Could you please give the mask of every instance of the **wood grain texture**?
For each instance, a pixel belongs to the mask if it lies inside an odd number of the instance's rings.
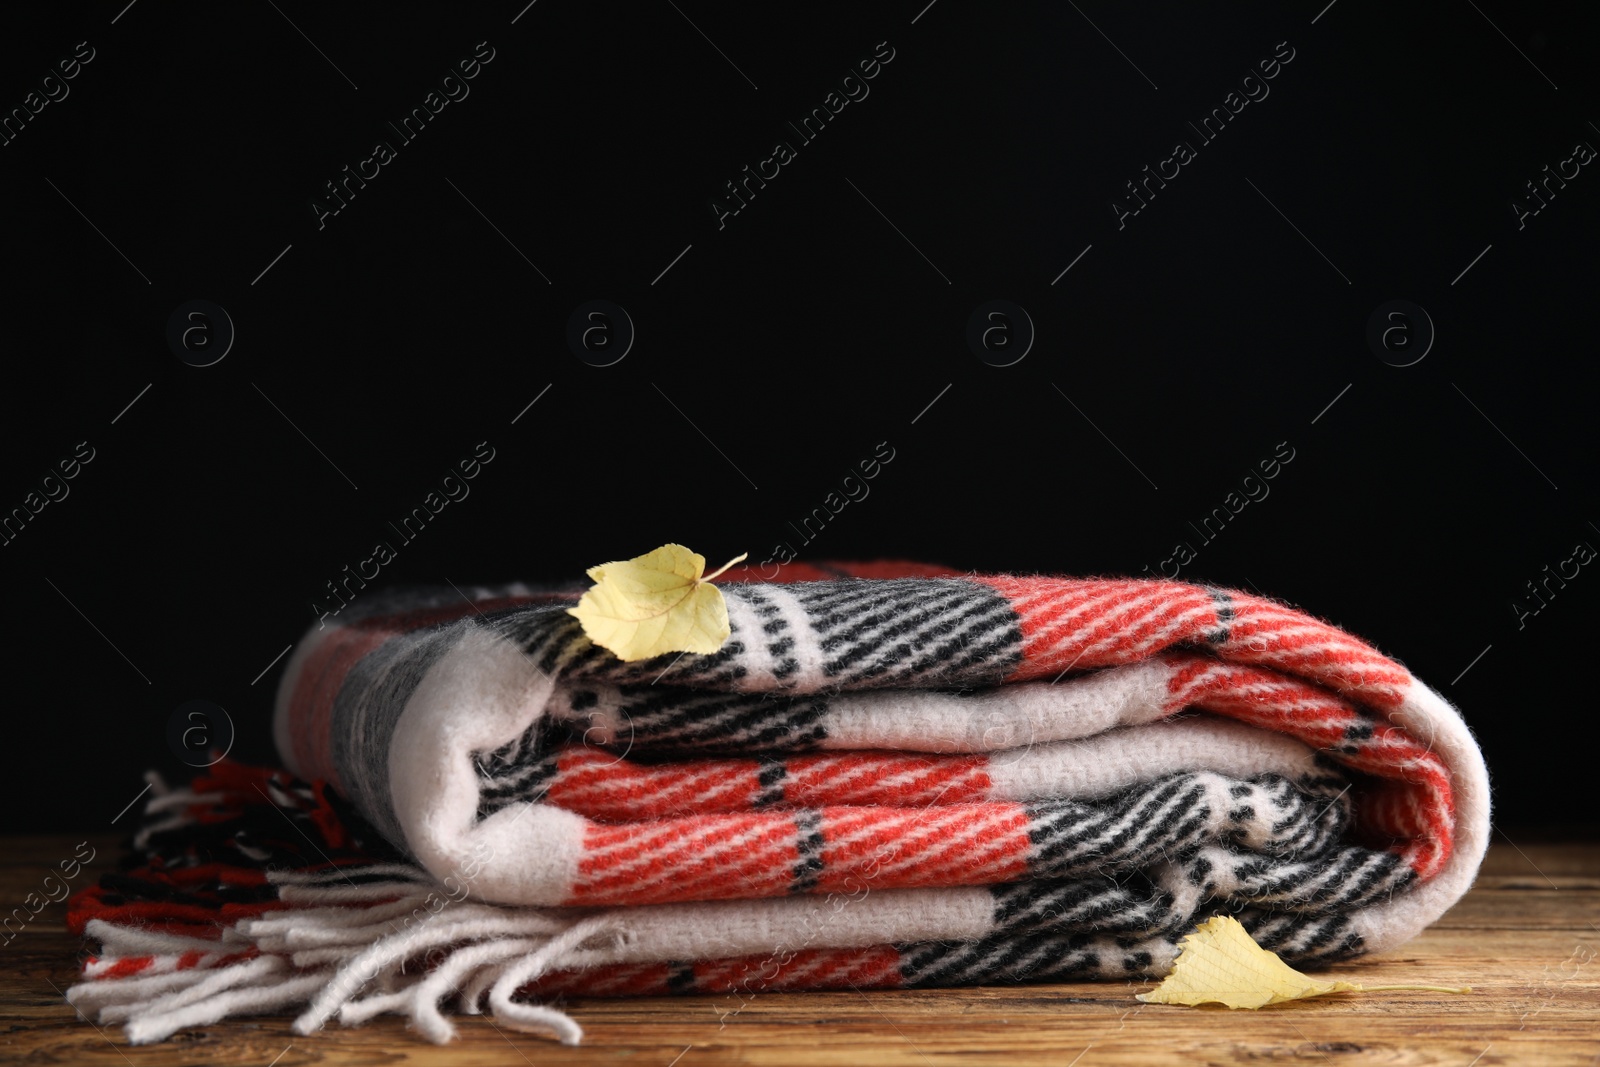
[[[1178,1063],[1194,1065],[1274,1062],[1405,1065],[1596,1064],[1600,1055],[1600,843],[1531,843],[1518,835],[1520,845],[1498,840],[1472,893],[1430,930],[1400,950],[1339,967],[1333,972],[1365,983],[1471,984],[1477,992],[1461,996],[1421,993],[1356,994],[1246,1012],[1143,1005],[1132,998],[1151,984],[1095,983],[925,991],[758,995],[743,1002],[731,996],[571,1001],[568,1009],[587,1031],[584,1046],[571,1049],[473,1017],[458,1019],[462,1038],[445,1048],[419,1042],[393,1017],[348,1030],[336,1026],[304,1039],[290,1033],[288,1016],[234,1021],[178,1035],[160,1046],[128,1047],[119,1031],[85,1023],[62,998],[83,945],[64,931],[61,904],[44,908],[0,953],[0,1063],[109,1065],[236,1064],[488,1065],[616,1064],[686,1067],[714,1064],[910,1065],[989,1064],[1092,1067]],[[0,855],[0,906],[19,907],[81,838],[8,838]],[[114,862],[116,839],[90,838],[97,859],[74,883],[81,887]]]

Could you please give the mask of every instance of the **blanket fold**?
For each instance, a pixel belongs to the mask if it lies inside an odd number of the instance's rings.
[[[147,1041],[233,1013],[302,1005],[297,1031],[397,1010],[433,1041],[454,1033],[441,1002],[576,1042],[578,1024],[546,1003],[551,996],[922,986],[1164,975],[1193,924],[1219,912],[1238,916],[1260,943],[1299,964],[1393,948],[1437,918],[1468,889],[1488,842],[1488,784],[1483,759],[1458,713],[1402,666],[1346,632],[1263,596],[1165,581],[910,573],[906,565],[836,565],[824,581],[723,581],[732,634],[720,651],[625,663],[590,642],[568,611],[578,592],[524,587],[394,593],[356,604],[300,641],[278,691],[274,730],[287,773],[221,766],[192,787],[152,799],[141,836],[145,868],[75,900],[73,921],[106,946],[68,996]],[[266,811],[301,834],[252,833]]]

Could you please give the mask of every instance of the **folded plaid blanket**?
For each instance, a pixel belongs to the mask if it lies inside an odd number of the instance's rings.
[[[436,1042],[454,1034],[441,1001],[576,1042],[578,1025],[547,1002],[554,996],[920,986],[1158,976],[1170,969],[1181,937],[1209,914],[1235,914],[1261,943],[1294,963],[1320,962],[1396,946],[1442,914],[1469,886],[1487,845],[1489,802],[1484,760],[1455,710],[1401,666],[1345,632],[1262,596],[1166,581],[969,575],[886,564],[786,569],[781,582],[723,581],[732,634],[720,651],[625,663],[590,642],[569,613],[578,590],[503,589],[389,594],[317,625],[293,652],[279,692],[274,730],[290,774],[222,764],[188,790],[158,793],[138,839],[143,867],[76,897],[71,921],[104,945],[68,997],[145,1042],[232,1014],[301,1005],[297,1031],[399,1011]]]

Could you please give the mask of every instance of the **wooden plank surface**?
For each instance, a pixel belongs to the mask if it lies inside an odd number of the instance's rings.
[[[587,1031],[584,1045],[571,1049],[473,1017],[458,1019],[461,1038],[445,1048],[419,1042],[397,1018],[383,1018],[356,1029],[329,1028],[307,1038],[290,1033],[288,1016],[233,1021],[184,1033],[159,1046],[131,1047],[116,1028],[96,1028],[77,1016],[62,998],[84,945],[64,932],[62,905],[47,906],[0,951],[0,1063],[109,1065],[206,1064],[520,1065],[607,1064],[695,1067],[704,1064],[990,1064],[1086,1067],[1180,1063],[1195,1065],[1273,1062],[1406,1065],[1600,1064],[1600,843],[1532,843],[1519,837],[1517,845],[1501,839],[1492,849],[1476,889],[1434,927],[1398,951],[1337,967],[1334,973],[1365,983],[1471,984],[1474,994],[1391,993],[1350,995],[1249,1012],[1143,1005],[1132,998],[1151,984],[1095,983],[953,990],[756,995],[572,1001],[566,1006]],[[18,907],[76,848],[80,838],[8,838],[0,855],[0,911]],[[116,839],[90,838],[97,858],[73,883],[79,888],[115,862]]]

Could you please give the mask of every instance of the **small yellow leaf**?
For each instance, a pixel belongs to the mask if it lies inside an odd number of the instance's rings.
[[[705,558],[678,544],[669,544],[628,561],[613,562],[590,568],[586,573],[595,583],[567,613],[578,618],[587,637],[629,663],[673,652],[716,653],[731,633],[724,596],[710,581],[747,556],[742,554],[708,576],[704,574]]]
[[[1471,992],[1470,987],[1396,986],[1366,986],[1341,980],[1323,981],[1309,977],[1288,966],[1276,954],[1260,947],[1238,921],[1229,916],[1212,916],[1188,936],[1170,974],[1152,991],[1136,997],[1146,1003],[1194,1005],[1217,1002],[1232,1008],[1257,1009],[1266,1005],[1341,992],[1415,989],[1457,993]]]

